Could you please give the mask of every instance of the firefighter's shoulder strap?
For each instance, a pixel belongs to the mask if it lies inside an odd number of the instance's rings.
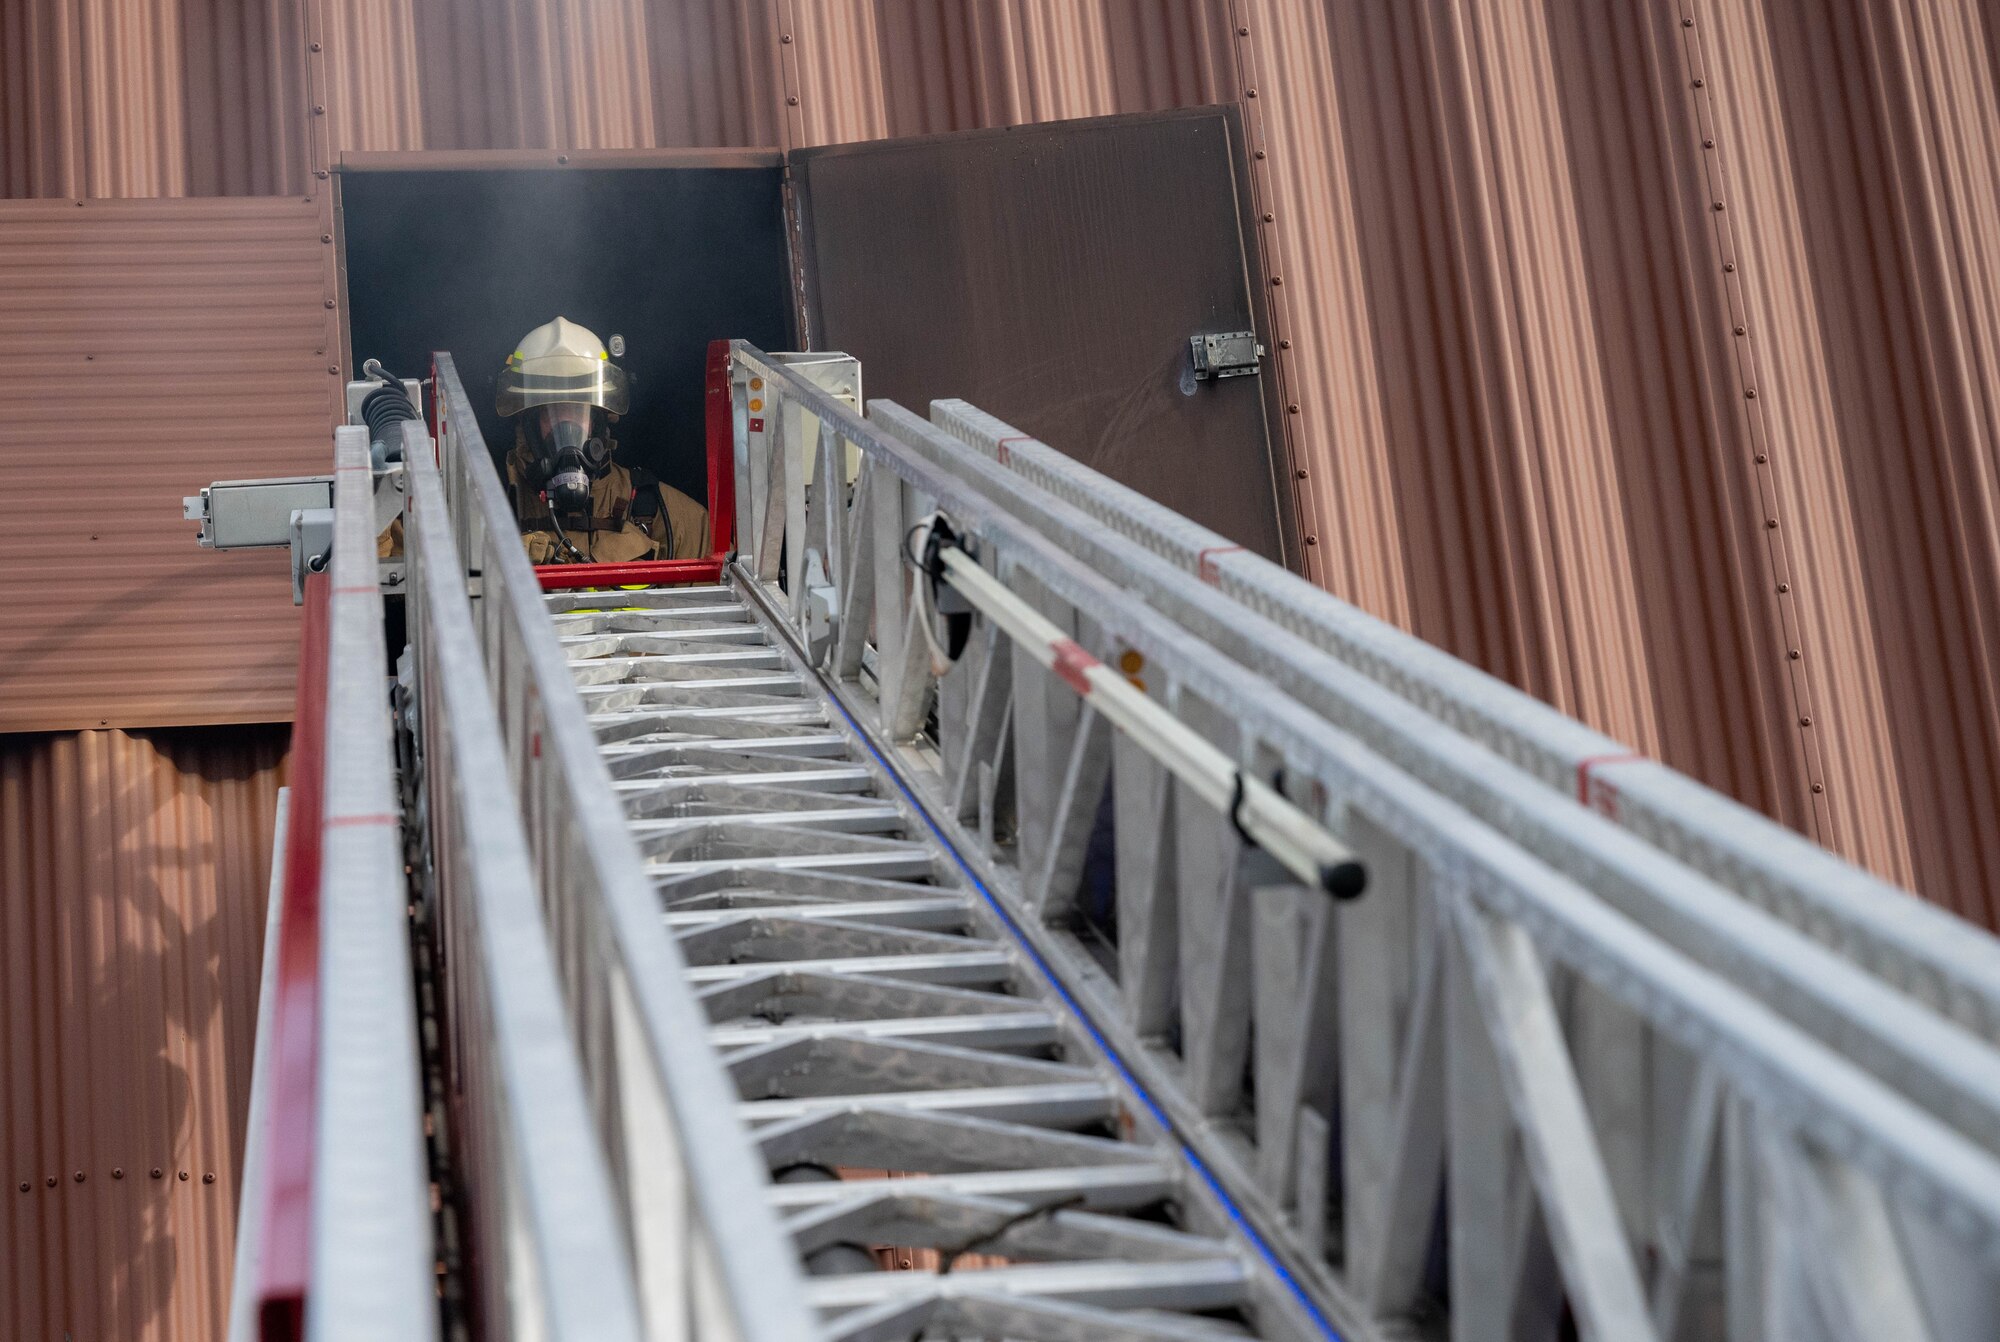
[[[657,538],[659,557],[666,559],[675,558],[675,541],[671,519],[666,512],[663,488],[657,476],[642,468],[634,467],[630,469],[633,492],[631,507],[631,520],[648,535]]]
[[[661,512],[663,502],[658,478],[645,468],[633,467],[629,469],[631,479],[632,495],[630,510],[633,519],[642,523],[648,523]]]

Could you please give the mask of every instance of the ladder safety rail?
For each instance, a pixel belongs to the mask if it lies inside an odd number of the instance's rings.
[[[448,354],[435,360],[442,489],[466,573],[479,582],[478,631],[512,781],[523,809],[527,840],[596,1117],[620,1196],[648,1334],[770,1340],[810,1337],[816,1332],[796,1258],[765,1196],[766,1177],[736,1114],[736,1094],[706,1038],[707,1019],[690,986],[687,967],[666,927],[574,683],[468,397]]]
[[[2000,943],[1944,911],[1855,867],[1780,824],[1594,730],[1531,696],[1338,598],[961,400],[938,400],[930,408],[936,426],[1135,544],[1165,559],[1498,754],[1553,792],[1588,805],[1673,858],[1825,944],[1880,978],[1992,1042],[2000,1042]]]
[[[1731,894],[1602,816],[1532,784],[1518,769],[1344,663],[1101,524],[1019,474],[1011,473],[903,408],[885,405],[875,414],[879,425],[910,451],[985,492],[989,501],[1173,618],[1437,791],[1491,824],[1680,950],[1719,971],[1860,1065],[1988,1147],[2000,1152],[2000,1055],[1986,1041],[1779,918]],[[1605,1039],[1604,1069],[1616,1071],[1623,1043]],[[1967,927],[1960,939],[1973,941],[1981,935]]]
[[[764,380],[767,431],[739,434],[740,580],[772,608],[914,799],[1207,1169],[1300,1277],[1363,1335],[1417,1307],[1439,1208],[1448,1220],[1450,1299],[1492,1321],[1568,1300],[1586,1337],[1672,1337],[1682,1315],[1721,1310],[1777,1323],[1780,1335],[1989,1336],[2000,1255],[2000,1161],[1945,1122],[1751,992],[1633,918],[1586,881],[1496,829],[1247,665],[1120,587],[1145,566],[1106,543],[1056,542],[1029,519],[1057,514],[987,459],[909,442],[924,420],[880,401],[866,421],[741,343],[738,371]],[[1285,794],[1368,862],[1370,893],[1348,905],[1308,899],[1245,852],[1228,823],[989,620],[943,677],[934,674],[902,550],[911,529],[940,509],[975,544],[979,566],[1091,653],[1143,680],[1149,697],[1263,775],[1282,765]],[[1117,974],[1100,969],[1074,932],[1077,865],[1110,779],[1116,822]],[[1569,808],[1600,854],[1634,842],[1588,812]],[[1951,1047],[1953,1026],[1921,1012],[1907,1026]],[[1551,1269],[1562,1291],[1526,1299],[1537,1272]],[[934,710],[936,749],[909,744]],[[840,471],[850,447],[861,456],[851,490]],[[1331,1186],[1343,1188],[1338,1225],[1325,1216]],[[1648,852],[1679,883],[1697,879]]]
[[[469,1213],[469,1245],[481,1321],[490,1335],[637,1342],[643,1334],[627,1245],[572,1037],[501,738],[441,482],[423,428],[406,423],[406,528],[408,617],[427,812],[428,896],[438,927],[448,1084],[455,1099],[452,1149]]]
[[[373,491],[366,428],[342,427],[335,434],[334,536],[328,581],[323,772],[319,830],[319,985],[310,1272],[305,1311],[306,1334],[316,1342],[435,1336],[437,1323],[429,1171],[423,1143],[423,1113],[400,825],[386,691],[383,609],[376,569]]]

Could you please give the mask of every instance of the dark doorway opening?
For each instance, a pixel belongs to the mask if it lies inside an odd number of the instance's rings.
[[[352,370],[372,356],[400,376],[425,376],[434,350],[450,351],[496,458],[513,446],[513,427],[493,412],[495,377],[522,334],[559,315],[628,344],[621,362],[632,379],[630,410],[615,429],[624,463],[645,468],[697,500],[708,498],[703,446],[705,352],[714,338],[742,338],[768,350],[794,345],[780,168],[775,155],[753,166],[346,168],[338,179]]]

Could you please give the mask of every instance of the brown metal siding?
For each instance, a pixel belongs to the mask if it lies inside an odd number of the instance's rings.
[[[340,380],[327,371],[332,314],[325,307],[324,245],[315,209],[300,198],[0,203],[0,490],[9,518],[0,535],[0,731],[281,720],[290,717],[297,633],[283,550],[210,553],[194,545],[194,524],[182,521],[181,498],[212,480],[324,472]]]
[[[1274,351],[1310,572],[1328,586],[1968,914],[2000,920],[2000,646],[2000,329],[2000,182],[1995,181],[2000,11],[1977,0],[1481,0],[722,0],[694,5],[642,0],[148,0],[128,6],[25,0],[0,12],[0,193],[16,196],[299,189],[308,130],[323,131],[322,154],[354,149],[807,145],[1226,101],[1243,107],[1279,348]],[[213,46],[244,69],[225,100],[195,68]],[[285,34],[324,34],[299,75]]]
[[[309,111],[301,94],[304,60],[296,5],[242,0],[9,0],[0,6],[0,198],[288,194],[303,190],[302,129]]]
[[[130,1339],[136,1342],[207,1342],[224,1334],[276,792],[282,781],[286,729],[267,726],[133,734],[115,730],[0,738],[0,1177],[0,1335],[10,1339]]]

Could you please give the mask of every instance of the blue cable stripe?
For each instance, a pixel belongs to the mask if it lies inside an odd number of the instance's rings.
[[[1015,935],[1017,942],[1163,1130],[1172,1135],[1185,1157],[1265,1263],[1303,1308],[1329,1342],[1343,1342],[1343,1338],[1284,1265],[1158,1103],[1138,1081],[1115,1048],[1094,1023],[1087,1011],[1074,999],[1024,933],[1016,919],[978,877],[903,778],[901,771],[877,747],[864,729],[829,688],[828,700],[846,721],[975,889]]]

